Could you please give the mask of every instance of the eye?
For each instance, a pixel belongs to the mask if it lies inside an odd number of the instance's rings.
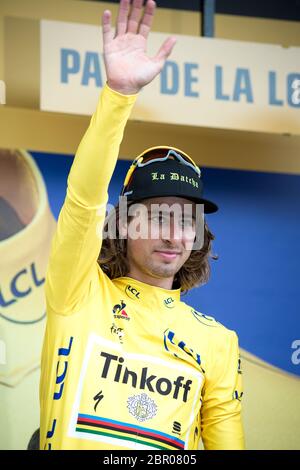
[[[181,219],[180,224],[182,228],[193,228],[194,226],[194,220],[192,219]]]
[[[159,214],[151,216],[151,221],[158,224],[165,224],[169,222],[169,217],[162,214]]]

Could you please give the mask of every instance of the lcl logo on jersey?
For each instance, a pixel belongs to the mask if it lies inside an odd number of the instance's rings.
[[[204,369],[202,368],[202,364],[200,354],[197,353],[192,349],[187,346],[185,342],[176,337],[174,332],[168,329],[164,331],[164,343],[165,349],[175,356],[176,357],[180,357],[179,354],[181,350],[183,352],[194,359],[201,368],[202,372],[205,373]]]
[[[168,308],[174,308],[175,306],[174,302],[176,301],[171,297],[170,297],[166,299],[164,299],[164,305]]]
[[[130,285],[127,285],[125,289],[125,291],[128,297],[132,298],[136,298],[140,300],[140,292],[134,287]]]

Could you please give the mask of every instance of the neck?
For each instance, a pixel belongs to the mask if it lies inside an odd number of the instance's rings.
[[[131,268],[126,276],[130,277],[139,281],[153,286],[171,290],[173,285],[174,276],[167,278],[155,277],[146,273],[138,271],[133,268]]]

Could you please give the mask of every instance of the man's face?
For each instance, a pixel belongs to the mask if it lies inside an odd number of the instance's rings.
[[[157,278],[172,278],[180,269],[189,257],[192,249],[196,231],[195,226],[195,209],[196,205],[192,202],[186,199],[178,197],[159,197],[155,198],[149,198],[134,206],[132,212],[129,211],[129,215],[133,214],[128,225],[127,242],[127,256],[130,268],[130,272],[136,275],[141,274],[142,279],[144,275]]]

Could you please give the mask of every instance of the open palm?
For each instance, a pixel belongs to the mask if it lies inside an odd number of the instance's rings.
[[[103,33],[104,55],[108,85],[117,91],[128,94],[137,92],[144,86],[151,82],[159,73],[163,67],[166,60],[170,54],[176,41],[174,37],[168,38],[162,45],[155,57],[149,57],[146,53],[147,41],[154,15],[155,3],[153,0],[147,0],[147,1],[141,21],[139,21],[143,6],[143,0],[133,0],[132,8],[130,13],[130,0],[121,0],[118,15],[116,32],[115,37],[111,27],[111,15],[110,11],[106,10],[103,15]]]

